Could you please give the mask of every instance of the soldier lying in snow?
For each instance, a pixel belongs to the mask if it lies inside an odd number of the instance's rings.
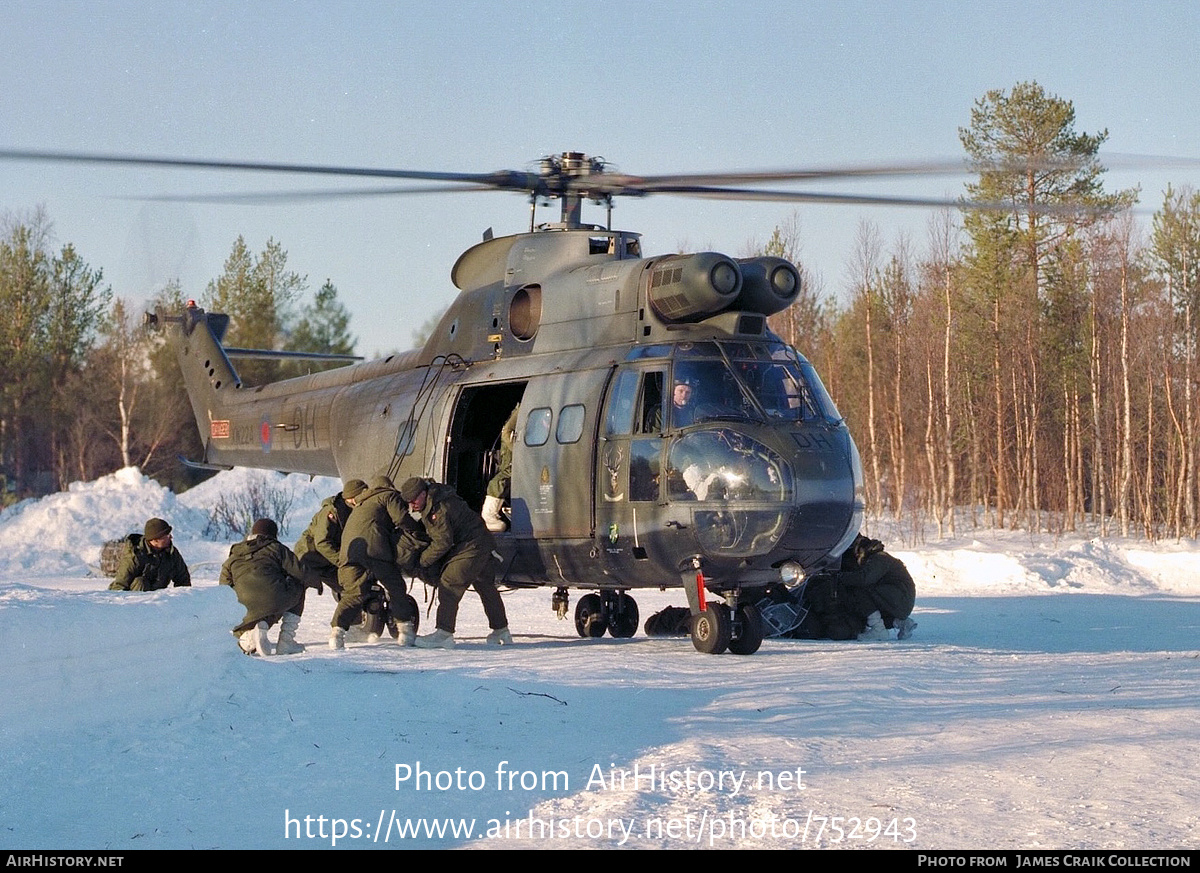
[[[757,605],[763,615],[765,635],[800,639],[881,640],[890,638],[889,629],[896,629],[898,639],[907,639],[917,625],[910,617],[915,601],[915,585],[903,562],[885,552],[882,542],[859,535],[843,555],[840,569],[811,577],[801,588],[789,590],[781,586],[769,586]],[[690,615],[686,608],[669,607],[646,620],[645,631],[649,636],[686,635],[690,627]]]
[[[791,638],[847,640],[851,639],[880,640],[889,638],[888,629],[896,628],[898,639],[907,639],[916,625],[909,617],[915,604],[915,585],[903,562],[884,551],[883,543],[860,534],[843,555],[839,572],[818,575],[807,581],[803,591],[803,605],[808,611],[799,625],[783,634]]]
[[[191,587],[190,574],[183,558],[173,544],[171,526],[162,518],[152,518],[145,523],[143,535],[131,534],[121,541],[121,557],[110,590],[141,591],[154,591],[173,585],[177,587]]]

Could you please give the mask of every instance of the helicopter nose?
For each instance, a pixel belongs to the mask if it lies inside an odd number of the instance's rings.
[[[831,553],[838,553],[859,529],[863,509],[852,464],[825,452],[802,451],[794,454],[795,488],[791,522],[779,545],[780,550],[792,556],[806,567],[823,560]]]

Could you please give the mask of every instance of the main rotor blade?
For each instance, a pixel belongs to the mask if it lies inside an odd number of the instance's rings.
[[[245,204],[261,204],[265,205],[366,197],[439,193],[478,192],[489,192],[495,190],[492,186],[464,184],[374,188],[319,189],[284,192],[249,192],[241,194],[175,195],[133,196],[122,196],[116,199],[159,202],[205,203],[232,205]]]
[[[847,204],[934,207],[959,207],[963,202],[956,199],[901,196],[861,195],[798,191],[729,188],[697,186],[693,187],[677,186],[658,189],[654,193],[688,196],[706,199]]]
[[[969,171],[965,160],[960,158],[921,162],[868,165],[849,165],[838,167],[821,167],[735,172],[706,172],[682,174],[639,176],[616,173],[606,173],[599,177],[602,183],[608,181],[614,184],[649,193],[656,193],[682,186],[725,186],[764,182],[807,181],[849,178],[882,178],[904,176],[958,175]],[[581,178],[581,184],[586,184],[597,177]]]
[[[1116,153],[1099,153],[1096,160],[1107,169],[1191,169],[1200,168],[1200,158],[1166,155],[1158,155],[1114,152]]]
[[[400,179],[471,183],[490,187],[529,190],[537,187],[540,177],[536,174],[502,171],[494,173],[462,173],[286,163],[233,161],[61,151],[0,149],[0,159],[131,166],[250,171]]]
[[[519,191],[537,197],[588,197],[602,201],[617,196],[645,196],[656,193],[717,199],[933,207],[960,207],[1007,212],[1013,205],[969,203],[945,198],[840,194],[733,187],[766,182],[781,183],[841,179],[965,175],[986,172],[1023,172],[1033,169],[1051,171],[1076,169],[1080,164],[1067,159],[1051,158],[982,164],[959,159],[868,165],[852,165],[755,171],[637,176],[607,171],[601,160],[589,164],[590,171],[572,172],[545,158],[540,172],[506,171],[467,173],[306,164],[217,160],[45,150],[0,149],[0,160],[21,160],[125,166],[249,171],[385,179],[403,179],[448,183],[443,186],[263,193],[150,198],[225,203],[262,203],[309,199],[492,190]],[[1096,156],[1093,160],[1125,166],[1200,166],[1200,159],[1161,156],[1113,154]],[[1069,208],[1045,210],[1071,212]]]
[[[1080,168],[1087,161],[1056,157],[991,162],[972,162],[965,158],[949,158],[926,161],[852,165],[737,172],[707,172],[683,174],[644,176],[616,173],[585,176],[570,180],[573,188],[600,193],[642,195],[654,193],[684,193],[683,189],[700,188],[717,188],[766,182],[824,181],[844,179],[878,179],[908,177],[976,175],[983,172],[1012,173],[1029,171],[1072,171]],[[1094,160],[1103,166],[1129,168],[1200,167],[1200,159],[1183,157],[1111,153],[1097,155]],[[914,203],[910,205],[937,205]]]
[[[934,208],[950,208],[1000,213],[1033,211],[1042,214],[1091,214],[1105,211],[1078,205],[1039,204],[1032,206],[1022,203],[971,201],[958,199],[905,196],[860,195],[796,191],[702,187],[686,188],[687,187],[665,188],[655,192],[708,199],[781,202],[816,203]]]

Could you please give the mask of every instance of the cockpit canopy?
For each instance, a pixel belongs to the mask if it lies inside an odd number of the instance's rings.
[[[626,360],[671,358],[669,371],[647,372],[637,403],[631,397],[636,388],[633,376],[616,387],[617,401],[610,406],[607,434],[677,430],[708,421],[801,422],[838,422],[842,419],[811,364],[784,343],[702,342],[637,347],[631,351]],[[621,401],[622,392],[629,396],[625,403]]]
[[[778,341],[713,340],[652,344],[632,348],[614,378],[603,422],[601,460],[607,473],[604,505],[654,502],[677,514],[672,519],[693,532],[699,549],[709,557],[741,558],[768,555],[790,536],[787,553],[806,562],[822,560],[852,522],[856,457],[838,411],[810,364],[792,348]]]

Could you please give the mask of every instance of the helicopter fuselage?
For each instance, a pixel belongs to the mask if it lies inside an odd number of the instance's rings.
[[[861,466],[851,435],[810,364],[767,329],[766,316],[790,304],[800,287],[795,267],[776,258],[733,259],[714,253],[642,258],[637,234],[596,229],[552,230],[486,240],[461,256],[452,275],[461,291],[422,350],[252,388],[243,387],[221,344],[223,318],[191,306],[182,318],[180,357],[209,465],[238,465],[351,478],[429,476],[453,485],[469,503],[482,504],[504,419],[520,404],[512,467],[509,533],[498,537],[506,560],[505,582],[609,591],[687,585],[688,574],[702,573],[708,589],[731,595],[780,581],[783,565],[807,574],[833,563],[858,531],[863,511]]]

